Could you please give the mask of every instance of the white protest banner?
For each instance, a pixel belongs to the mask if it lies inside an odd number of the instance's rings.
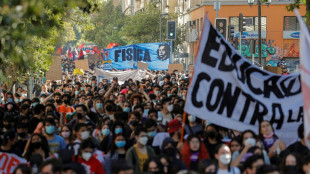
[[[10,153],[8,153],[0,152],[0,173],[3,174],[9,174],[13,173],[14,169],[20,164],[23,163],[27,163],[27,161],[25,159],[18,156],[14,154]]]
[[[114,78],[112,77],[117,77],[119,81],[125,81],[131,78],[132,79],[135,81],[136,80],[142,81],[140,80],[146,78],[146,71],[142,70],[138,70],[120,71],[104,71],[99,69],[95,69],[95,70],[94,74],[96,75],[98,79],[106,79],[111,80]]]
[[[262,70],[241,56],[237,52],[231,45],[225,41],[206,18],[202,37],[200,43],[200,47],[194,67],[194,73],[187,95],[185,110],[190,114],[197,116],[202,119],[207,120],[215,124],[231,129],[242,131],[249,129],[258,133],[259,122],[266,120],[270,122],[274,128],[277,135],[288,144],[297,140],[297,128],[302,123],[303,117],[303,102],[301,88],[300,74],[289,75],[285,76],[277,75],[267,71]]]
[[[310,38],[309,31],[303,20],[297,10],[295,10],[298,20],[300,24],[300,31],[301,29],[300,36],[300,55],[301,71],[302,87],[302,91],[304,100],[304,126],[306,141],[307,147],[310,148],[310,99],[309,101],[310,93],[310,62],[309,58],[310,52]]]

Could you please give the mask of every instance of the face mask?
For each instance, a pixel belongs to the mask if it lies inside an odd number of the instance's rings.
[[[83,117],[81,113],[77,113],[77,117],[78,119],[82,119],[82,117]]]
[[[40,99],[41,104],[44,100],[44,98],[40,98]]]
[[[70,136],[70,132],[61,132],[62,137],[64,138],[68,138]]]
[[[175,149],[172,147],[168,147],[170,148],[164,149],[163,153],[164,151],[164,155],[165,154],[168,156],[174,156],[175,154]]]
[[[231,159],[231,155],[229,154],[222,154],[224,155],[220,155],[219,160],[221,163],[226,165],[230,163]]]
[[[149,109],[145,109],[144,112],[145,115],[148,115]]]
[[[25,98],[27,97],[27,94],[22,94],[22,97]]]
[[[92,157],[92,153],[88,152],[83,152],[82,154],[82,158],[86,161],[87,161]]]
[[[19,103],[20,101],[20,99],[15,99],[15,103]]]
[[[115,134],[118,134],[123,132],[122,128],[116,128],[115,130]]]
[[[245,140],[244,144],[245,146],[250,145],[253,147],[254,145],[255,147],[256,141],[254,138],[249,138]]]
[[[170,97],[171,95],[172,94],[167,94],[167,97]]]
[[[263,135],[265,139],[266,138],[272,138],[274,135],[273,131],[271,134],[267,135]]]
[[[7,107],[8,110],[12,110],[13,109],[13,105],[12,104],[8,104]]]
[[[84,83],[87,83],[87,80],[84,80]]]
[[[191,122],[195,122],[196,121],[196,117],[192,115],[191,114],[188,118],[188,121]]]
[[[124,112],[130,112],[130,108],[129,107],[125,107],[124,110]]]
[[[97,103],[96,106],[97,109],[101,109],[103,106],[103,104],[101,103]]]
[[[286,165],[284,171],[287,173],[297,173],[297,167],[293,165],[288,165],[287,167]]]
[[[106,107],[106,111],[111,112],[113,108],[111,107],[113,106],[109,105],[107,106]]]
[[[42,143],[40,142],[34,142],[36,143],[32,143],[33,148],[35,149],[39,149],[42,145]]]
[[[207,134],[208,138],[212,139],[216,138],[216,132],[214,131],[208,131]]]
[[[167,109],[168,109],[168,110],[170,113],[173,109],[173,105],[169,105]]]
[[[89,132],[87,131],[83,131],[81,134],[81,139],[84,140],[89,138]]]
[[[76,97],[79,93],[79,91],[75,91],[75,92]]]
[[[139,138],[139,143],[142,145],[146,145],[148,141],[148,138],[146,137],[143,137]]]
[[[152,131],[147,133],[148,137],[153,138],[156,136],[157,132],[156,131]]]
[[[106,128],[104,130],[103,128],[101,132],[102,134],[102,135],[106,136],[110,134],[110,130]]]
[[[8,130],[12,128],[11,124],[6,124],[5,123],[4,128]]]
[[[80,89],[85,90],[85,87],[83,87]]]
[[[55,127],[51,125],[52,126],[46,126],[45,128],[45,132],[50,135],[54,133],[55,129]]]
[[[118,141],[114,144],[119,148],[121,148],[125,146],[126,145],[126,141]]]
[[[71,102],[69,101],[71,100],[68,99],[64,100],[65,105],[66,104],[69,104]]]
[[[155,91],[154,94],[157,95],[159,94],[159,91]]]
[[[206,172],[203,174],[216,174],[216,172]]]
[[[32,107],[34,107],[39,103],[36,102],[32,104]]]
[[[18,133],[18,136],[22,138],[25,138],[27,134],[24,132],[20,132],[22,133]]]
[[[61,100],[59,99],[54,100],[57,102],[55,103],[61,103]]]

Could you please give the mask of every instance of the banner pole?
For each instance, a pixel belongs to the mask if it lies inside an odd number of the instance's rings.
[[[186,118],[187,113],[184,111],[183,116],[182,125],[181,134],[181,138],[180,142],[183,142],[184,138],[183,139],[184,135],[184,129]]]

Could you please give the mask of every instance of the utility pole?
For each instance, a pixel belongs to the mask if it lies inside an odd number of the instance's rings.
[[[262,61],[262,43],[261,28],[261,0],[258,0],[258,45],[259,43],[258,48],[258,55],[259,63],[262,67],[263,66]]]

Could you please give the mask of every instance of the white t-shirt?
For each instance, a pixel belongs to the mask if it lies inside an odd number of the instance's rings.
[[[238,169],[240,168],[235,167],[231,167],[230,172],[228,170],[224,170],[218,169],[217,174],[241,174],[240,170]]]

